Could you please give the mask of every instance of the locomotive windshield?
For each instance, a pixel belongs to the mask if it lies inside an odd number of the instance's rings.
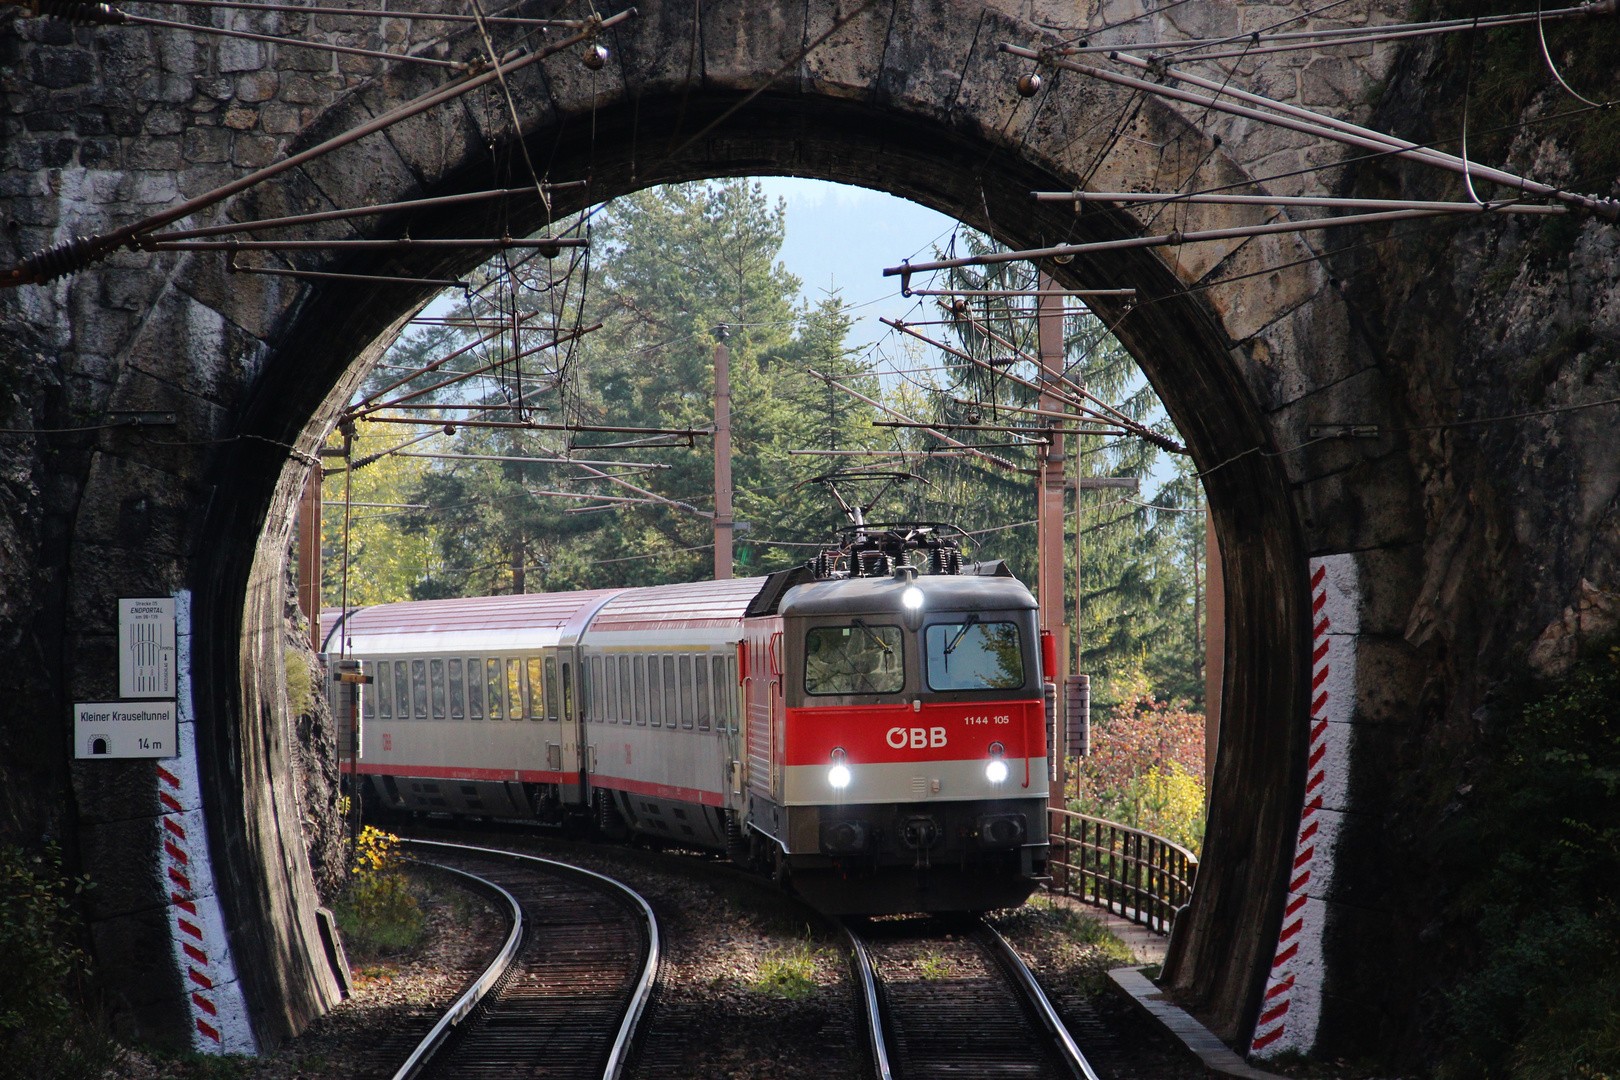
[[[932,623],[924,631],[928,685],[934,691],[1013,689],[1022,687],[1025,681],[1022,642],[1018,625],[1008,621],[981,622],[976,614],[969,614],[962,623]]]
[[[811,628],[806,637],[805,693],[812,695],[884,694],[900,692],[904,684],[901,629],[896,626],[870,626],[857,619],[851,625]]]

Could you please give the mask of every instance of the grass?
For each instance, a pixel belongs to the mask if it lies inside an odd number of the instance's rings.
[[[819,951],[813,948],[807,935],[804,941],[785,948],[770,951],[760,962],[758,973],[751,983],[756,990],[789,1000],[801,1000],[815,993],[818,985],[815,978]]]
[[[929,950],[919,961],[917,965],[918,972],[923,979],[931,980],[944,979],[949,973],[949,967],[942,953],[937,950]]]

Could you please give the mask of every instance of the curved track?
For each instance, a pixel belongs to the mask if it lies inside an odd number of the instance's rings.
[[[1000,934],[979,919],[958,925],[961,933],[943,934],[939,923],[925,920],[871,922],[845,928],[853,945],[858,986],[865,1001],[875,1074],[881,1080],[920,1080],[939,1077],[1036,1078],[1043,1080],[1098,1080],[1094,1072],[1022,960]]]
[[[451,1008],[394,1075],[394,1080],[520,1076],[616,1080],[623,1072],[634,1035],[657,975],[660,949],[658,925],[651,909],[638,894],[611,878],[551,860],[487,848],[422,840],[403,840],[413,850],[432,857],[433,864],[470,878],[504,896],[514,913],[512,932],[497,958]]]

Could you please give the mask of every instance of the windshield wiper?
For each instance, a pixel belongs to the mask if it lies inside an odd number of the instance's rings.
[[[878,635],[860,619],[852,619],[852,626],[861,630],[887,654],[892,654],[892,648]]]
[[[969,613],[961,628],[943,650],[944,655],[950,655],[959,644],[969,629],[979,621],[978,613]]]

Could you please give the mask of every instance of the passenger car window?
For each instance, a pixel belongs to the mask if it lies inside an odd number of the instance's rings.
[[[384,719],[392,719],[392,663],[388,661],[381,661],[378,666],[378,672],[375,684],[377,705],[380,717]]]
[[[503,717],[502,703],[504,698],[504,690],[502,684],[502,660],[490,657],[486,662],[486,687],[488,696],[489,718],[497,721]]]
[[[461,720],[464,715],[463,671],[461,658],[452,658],[447,661],[447,669],[449,693],[449,715],[451,719]]]
[[[427,719],[427,694],[426,661],[419,659],[410,661],[413,711],[414,717],[418,719]]]
[[[517,658],[508,658],[506,662],[507,680],[507,719],[516,720],[521,719],[524,714],[522,675],[522,661]]]
[[[711,729],[711,709],[709,689],[709,658],[700,654],[695,661],[693,674],[694,678],[697,728],[703,732]]]
[[[396,708],[396,718],[401,719],[410,718],[410,692],[408,666],[406,661],[398,661],[393,664]]]
[[[805,693],[815,695],[877,694],[900,692],[904,684],[901,629],[896,626],[869,626],[857,620],[850,625],[812,628],[806,634]]]
[[[432,715],[432,719],[443,720],[446,715],[446,693],[444,663],[443,659],[431,659],[429,663]]]
[[[1014,689],[1022,686],[1025,682],[1021,635],[1016,624],[1009,621],[981,622],[972,614],[961,623],[936,623],[925,628],[924,637],[928,683],[931,690],[961,690]]]
[[[471,719],[482,719],[485,694],[482,675],[483,663],[478,657],[467,659],[467,674],[468,714]]]
[[[662,726],[665,710],[664,694],[665,690],[659,656],[654,655],[647,658],[648,680],[648,700],[651,726],[656,727]]]

